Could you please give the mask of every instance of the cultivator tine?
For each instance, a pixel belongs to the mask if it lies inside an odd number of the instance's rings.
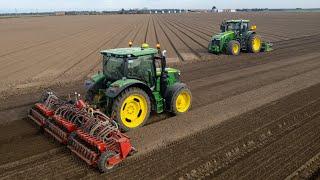
[[[101,112],[88,107],[80,98],[79,94],[75,93],[75,100],[73,104],[72,101],[64,101],[60,99],[52,92],[45,93],[42,101],[38,103],[31,109],[30,109],[28,117],[41,127],[43,127],[45,132],[46,132],[62,144],[67,144],[67,147],[75,154],[85,161],[87,164],[96,166],[110,162],[112,166],[119,163],[128,156],[130,152],[134,150],[134,149],[131,145],[129,138],[120,132],[116,123],[107,116]],[[106,152],[112,152],[113,155],[104,160],[107,162],[98,162],[105,153]],[[100,170],[104,168],[99,167]]]
[[[39,113],[35,110],[33,109],[31,109],[29,113],[28,118],[30,119],[39,126],[42,127],[45,123],[45,119],[47,118],[45,118]]]
[[[94,165],[92,164],[96,163],[98,154],[88,148],[77,140],[73,138],[71,138],[69,142],[68,148],[74,153],[82,159],[89,165]]]
[[[46,128],[45,126],[45,131],[51,135],[57,140],[61,143],[65,144],[67,143],[68,133],[67,133],[52,123],[53,122],[48,121],[47,124]]]

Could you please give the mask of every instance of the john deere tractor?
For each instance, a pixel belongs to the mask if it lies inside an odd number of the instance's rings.
[[[86,99],[90,104],[92,104],[114,119],[122,130],[127,131],[143,126],[147,121],[151,112],[160,113],[165,112],[169,112],[175,115],[181,114],[186,112],[191,108],[192,98],[191,92],[186,85],[180,81],[180,71],[176,69],[166,67],[166,51],[161,52],[159,43],[156,48],[149,48],[149,44],[144,44],[140,47],[131,47],[132,43],[130,41],[129,48],[124,48],[112,49],[101,51],[103,58],[103,71],[93,75],[91,79],[85,82],[87,90]]]
[[[228,21],[223,21],[220,27],[221,33],[214,35],[211,40],[208,47],[209,52],[216,54],[225,53],[231,55],[239,55],[241,51],[244,51],[252,53],[257,53],[263,51],[271,51],[272,44],[262,41],[260,36],[256,32],[256,26],[249,27],[250,20],[226,20]]]

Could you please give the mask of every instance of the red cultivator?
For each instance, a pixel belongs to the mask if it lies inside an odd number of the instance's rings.
[[[86,105],[83,101],[76,96],[75,101],[64,101],[60,99],[52,92],[47,92],[40,103],[36,103],[34,107],[30,111],[28,117],[36,123],[42,129],[60,142],[67,145],[70,150],[81,158],[90,165],[97,166],[101,172],[105,172],[119,163],[129,155],[133,153],[135,150],[132,146],[128,137],[120,132],[116,123],[104,114],[97,110],[95,110]]]

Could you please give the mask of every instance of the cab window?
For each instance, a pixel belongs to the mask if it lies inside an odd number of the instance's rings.
[[[155,83],[155,78],[154,80],[155,75],[153,61],[153,55],[145,55],[147,56],[142,56],[128,59],[128,69],[127,74],[128,78],[138,79],[145,82],[146,83],[150,86],[153,86]]]

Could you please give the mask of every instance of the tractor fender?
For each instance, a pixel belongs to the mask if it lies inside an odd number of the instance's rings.
[[[105,92],[106,96],[112,99],[116,98],[119,95],[126,89],[132,87],[137,87],[143,90],[147,93],[150,98],[151,102],[152,101],[154,100],[153,96],[152,91],[146,84],[140,81],[133,81],[135,82],[130,82],[123,85],[119,87],[115,86],[112,86],[105,90],[107,91]]]
[[[165,98],[166,106],[166,110],[171,111],[172,109],[171,105],[173,97],[175,93],[176,92],[182,89],[183,88],[187,87],[187,85],[183,83],[179,82],[175,83],[174,85],[167,87],[164,98]]]
[[[256,32],[254,31],[248,31],[246,35],[246,42],[248,42],[249,38],[254,34],[256,34]]]

